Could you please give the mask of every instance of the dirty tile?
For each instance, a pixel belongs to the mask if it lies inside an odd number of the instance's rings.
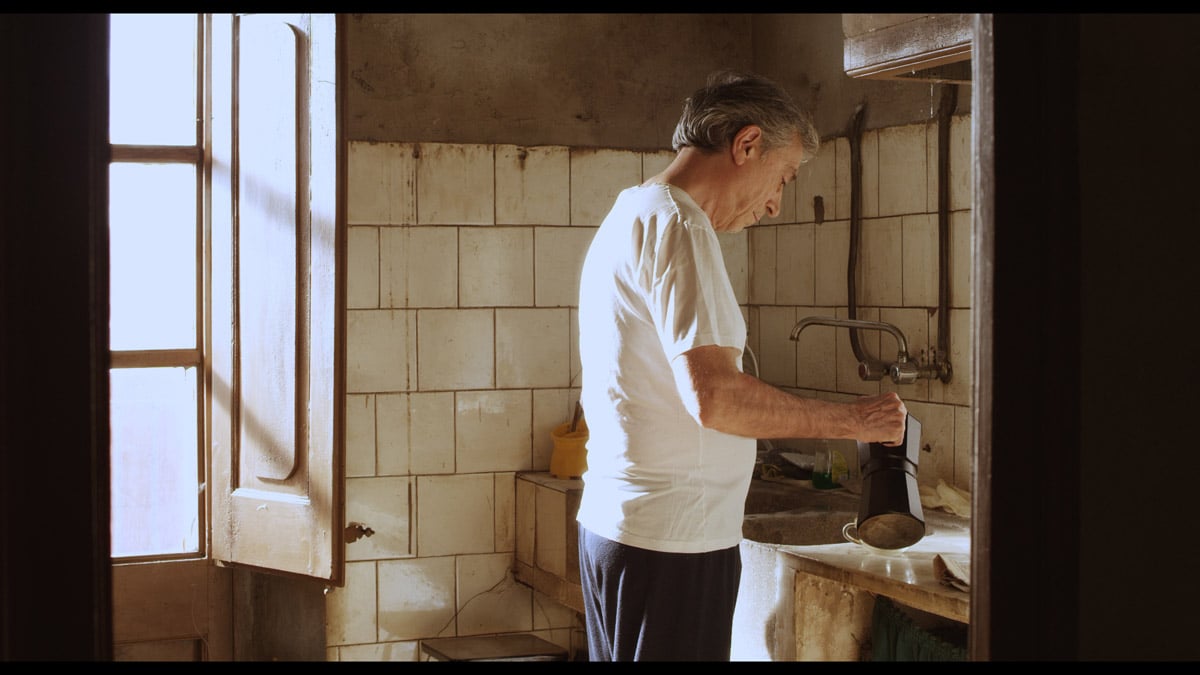
[[[414,313],[409,310],[380,309],[376,310],[347,310],[346,376],[348,393],[360,393],[386,391],[401,391],[410,389],[413,382],[416,331]]]
[[[926,124],[913,124],[879,129],[878,155],[879,195],[879,216],[893,216],[928,212],[927,187]]]
[[[493,145],[475,144],[423,143],[419,145],[420,157],[416,164],[417,222],[422,225],[492,225],[495,221],[495,168],[494,149]]]
[[[496,313],[496,387],[503,388],[566,387],[569,382],[569,329],[570,311],[566,308],[497,308]]]
[[[409,640],[455,635],[455,560],[453,556],[444,556],[379,562],[379,632],[378,641]]]
[[[756,304],[774,304],[777,273],[776,263],[778,226],[763,226],[748,229],[749,264],[748,302]]]
[[[950,248],[949,252],[950,284],[950,305],[956,308],[969,308],[973,306],[972,298],[973,270],[973,211],[957,211],[950,214]]]
[[[411,473],[419,475],[424,474],[453,473],[455,464],[455,437],[454,392],[432,392],[428,393],[413,393],[409,395],[408,434]]]
[[[532,628],[532,589],[516,581],[511,572],[512,558],[510,554],[492,554],[488,555],[469,555],[457,557],[458,608],[457,627],[458,635],[475,635],[527,631]]]
[[[880,159],[880,130],[868,130],[863,132],[861,139],[861,218],[872,218],[886,215],[881,206],[881,184],[883,176]],[[845,185],[852,198],[852,184],[849,180],[850,175],[848,171]],[[850,218],[849,211],[851,201],[847,201],[846,220]]]
[[[939,287],[941,271],[939,267],[939,227],[937,214],[919,214],[901,218],[902,236],[903,296],[901,304],[906,307],[937,307],[939,302]],[[889,304],[881,301],[876,304]]]
[[[377,394],[375,407],[376,413],[375,425],[376,439],[376,461],[378,465],[377,475],[406,475],[410,473],[410,461],[412,445],[410,441],[410,395],[406,393]]]
[[[758,350],[759,378],[777,386],[794,386],[796,379],[796,343],[790,340],[790,332],[796,321],[796,313],[794,307],[783,307],[765,306],[759,308],[758,314],[760,350]]]
[[[900,306],[902,302],[903,276],[902,222],[901,218],[875,218],[863,220],[858,260],[859,280],[858,301],[864,305],[881,306]]]
[[[837,142],[825,142],[815,157],[800,166],[795,184],[796,223],[811,223],[816,221],[815,199],[820,197],[823,220],[833,220],[837,218],[836,207],[836,188]]]
[[[598,226],[607,214],[620,191],[641,183],[642,159],[640,153],[631,151],[587,148],[572,148],[570,154],[571,210],[571,226]]]
[[[495,551],[511,554],[515,549],[515,472],[498,472],[494,474],[495,492]]]
[[[346,480],[345,522],[348,527],[350,523],[359,523],[375,532],[346,544],[347,561],[374,560],[406,557],[412,554],[410,537],[411,511],[410,477],[372,477],[368,478],[351,478]]]
[[[495,147],[496,223],[502,225],[569,225],[570,203],[569,147],[564,146],[533,146],[499,145]]]
[[[382,305],[386,307],[455,307],[458,303],[458,228],[438,227],[387,228],[381,232],[379,244],[380,254],[379,270]]]
[[[775,296],[777,304],[792,305],[812,305],[815,301],[815,286],[816,272],[814,263],[815,255],[815,224],[805,225],[786,225],[778,227],[776,261],[776,283]]]
[[[953,211],[973,209],[974,171],[972,140],[972,119],[970,115],[952,116],[950,135],[950,181],[949,208]]]
[[[525,389],[510,390],[461,391],[456,394],[456,473],[529,470],[531,461],[531,427],[532,407],[530,391]]]
[[[539,307],[578,306],[580,276],[584,260],[597,228],[587,227],[536,227],[534,231],[534,277],[535,305]]]
[[[536,496],[537,484],[526,480],[517,479],[515,483],[516,517],[516,545],[515,554],[516,560],[532,567],[535,563],[534,544],[535,546]]]
[[[374,476],[376,469],[376,457],[375,396],[350,394],[345,397],[346,415],[345,450],[346,455],[345,468],[347,477]]]
[[[417,556],[426,557],[472,553],[494,553],[494,485],[492,474],[460,474],[454,475],[417,477]]]
[[[345,566],[346,581],[343,587],[332,589],[326,596],[326,642],[329,646],[376,642],[377,638],[376,566],[374,562],[347,562]]]
[[[350,225],[403,225],[416,223],[416,162],[413,145],[405,143],[382,143],[356,141],[348,143],[347,156],[347,220]]]
[[[493,338],[494,334],[494,311],[490,309],[425,309],[417,311],[417,330],[420,349],[417,359],[417,376],[418,388],[423,391],[486,388],[494,386]],[[379,349],[395,347],[380,343]]]
[[[533,227],[494,227],[490,228],[459,228],[459,305],[463,307],[508,306],[531,306],[534,300],[533,289]]]
[[[837,389],[837,344],[838,334],[834,328],[826,326],[809,326],[800,333],[799,340],[790,343],[795,345],[796,373],[795,386],[816,390],[833,391]],[[834,316],[834,309],[826,307],[797,307],[796,320],[788,329],[788,336],[794,324],[805,317],[816,316]]]
[[[820,306],[847,306],[847,274],[849,243],[849,221],[835,221],[816,226],[814,239],[815,253],[815,305]]]
[[[952,369],[950,382],[943,383],[939,380],[931,381],[930,400],[961,405],[970,405],[972,385],[973,328],[971,310],[967,309],[951,309],[949,323],[949,361]],[[937,335],[937,325],[935,316],[931,324],[932,342],[936,345]]]
[[[537,568],[557,577],[564,577],[566,573],[566,532],[564,527],[565,521],[565,493],[539,485],[536,492],[536,514],[535,559]]]
[[[832,200],[826,200],[825,206],[826,210],[825,220],[850,220],[853,189],[852,191],[850,142],[848,137],[841,136],[834,139],[832,143],[826,143],[834,148],[835,152],[834,182],[835,192]]]
[[[373,309],[379,306],[379,228],[355,226],[347,228],[347,307],[351,309]]]

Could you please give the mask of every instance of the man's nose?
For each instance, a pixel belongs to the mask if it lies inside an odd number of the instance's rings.
[[[766,210],[769,217],[776,217],[779,213],[780,210],[778,201],[772,198],[767,201],[766,206]]]

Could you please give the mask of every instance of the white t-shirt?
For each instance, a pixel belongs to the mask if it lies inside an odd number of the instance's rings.
[[[591,532],[622,543],[655,551],[693,553],[733,547],[741,541],[744,504],[754,464],[756,441],[701,427],[687,412],[676,387],[669,361],[698,345],[718,345],[745,349],[746,325],[729,280],[718,239],[706,214],[689,195],[673,185],[653,184],[624,189],[594,237],[584,262],[580,284],[579,317],[582,401],[589,431],[584,489],[576,520]]]

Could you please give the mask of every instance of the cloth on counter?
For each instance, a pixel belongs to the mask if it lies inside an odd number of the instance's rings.
[[[939,479],[936,488],[923,485],[919,487],[920,499],[923,508],[939,508],[962,517],[971,517],[971,497],[969,492],[956,488],[945,483],[944,479]]]
[[[968,555],[959,555],[947,553],[940,553],[935,555],[932,562],[937,580],[944,584],[965,592],[969,592],[970,586],[970,560]]]
[[[926,627],[920,625],[902,609],[883,595],[876,598],[872,614],[871,637],[871,661],[967,661],[967,637],[965,624],[950,623]]]

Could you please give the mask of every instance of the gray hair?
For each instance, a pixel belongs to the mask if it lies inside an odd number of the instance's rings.
[[[795,102],[781,86],[763,77],[732,70],[721,70],[711,74],[704,85],[684,101],[683,110],[672,137],[672,147],[676,152],[685,147],[694,147],[709,153],[729,147],[739,131],[749,124],[759,125],[764,135],[764,152],[786,146],[799,136],[803,150],[802,164],[815,156],[820,146],[820,138],[809,113]]]

